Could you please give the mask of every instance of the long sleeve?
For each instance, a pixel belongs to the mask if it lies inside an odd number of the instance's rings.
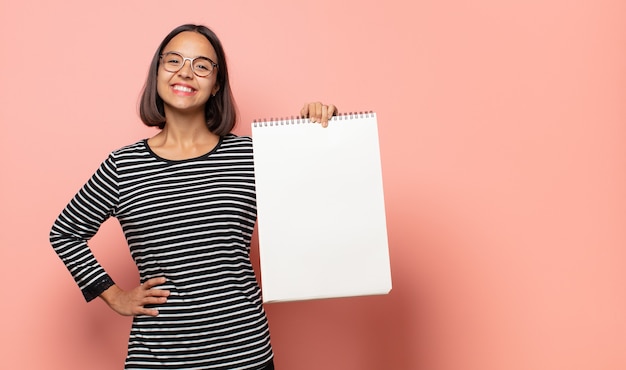
[[[114,158],[111,154],[67,205],[53,224],[50,234],[50,241],[53,248],[65,265],[78,285],[87,301],[94,299],[115,283],[96,259],[86,242],[97,232],[103,222],[115,214],[116,207],[119,197],[117,172]]]

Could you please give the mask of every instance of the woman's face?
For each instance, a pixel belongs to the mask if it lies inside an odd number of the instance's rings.
[[[192,69],[191,60],[185,60],[181,69],[176,72],[170,72],[165,69],[163,57],[159,66],[157,78],[157,91],[164,103],[166,118],[169,112],[200,113],[204,114],[204,107],[209,98],[219,90],[216,80],[217,76],[217,67],[208,77],[198,77]],[[162,52],[163,56],[169,52],[175,52],[186,58],[204,57],[217,62],[217,56],[213,47],[206,37],[197,32],[185,31],[174,37],[165,47]]]

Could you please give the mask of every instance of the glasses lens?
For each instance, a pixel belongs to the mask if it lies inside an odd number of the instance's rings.
[[[193,69],[196,74],[201,77],[205,77],[209,75],[213,70],[213,65],[211,61],[205,58],[200,57],[196,59],[195,59],[193,63]]]
[[[168,53],[163,55],[162,62],[163,65],[165,70],[169,72],[176,72],[181,69],[181,68],[183,64],[184,60],[182,56],[174,53]]]

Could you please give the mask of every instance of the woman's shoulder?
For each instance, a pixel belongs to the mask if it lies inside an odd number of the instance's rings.
[[[126,145],[114,150],[110,153],[110,157],[115,158],[142,157],[149,157],[150,153],[147,147],[146,143],[146,139],[142,139],[131,144]]]
[[[223,137],[223,141],[227,142],[225,141],[236,143],[252,143],[252,141],[251,137],[247,136],[241,136],[231,133],[229,134],[228,134]]]
[[[244,136],[240,136],[233,134],[227,134],[221,138],[221,142],[217,154],[229,156],[234,155],[241,158],[242,154],[244,156],[252,157],[253,150],[252,141],[250,137]]]
[[[124,154],[129,153],[133,153],[139,151],[145,150],[146,148],[146,144],[145,146],[146,139],[141,139],[141,140],[134,142],[135,143],[125,145],[116,149],[111,152],[111,154],[116,155]]]
[[[251,137],[247,136],[239,136],[235,134],[230,133],[222,137],[222,146],[231,147],[252,147],[252,141]]]
[[[145,145],[146,139],[142,139],[137,141],[130,144],[125,145],[115,150],[114,152],[122,152],[135,151],[140,150],[145,148]]]

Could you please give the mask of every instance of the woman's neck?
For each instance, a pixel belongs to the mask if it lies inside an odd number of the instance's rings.
[[[167,159],[177,160],[193,158],[200,156],[209,152],[216,146],[219,141],[219,136],[213,133],[208,128],[203,115],[199,119],[197,115],[192,117],[178,114],[179,115],[166,115],[166,123],[163,129],[156,135],[148,140],[149,147],[158,155]]]

